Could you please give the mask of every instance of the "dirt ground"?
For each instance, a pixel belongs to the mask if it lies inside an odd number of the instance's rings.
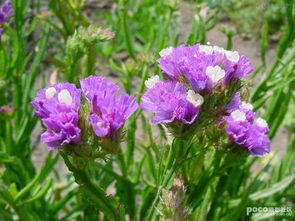
[[[257,39],[245,40],[238,34],[233,39],[234,50],[240,51],[238,52],[247,56],[250,60],[255,68],[261,64],[259,53],[259,42]],[[47,155],[48,151],[45,145],[39,141],[40,135],[42,130],[40,122],[35,129],[32,135],[32,142],[38,144],[36,149],[33,155],[33,160],[38,171],[44,161],[44,159]],[[191,28],[191,24],[194,16],[194,12],[189,4],[182,4],[180,11],[181,30],[179,31],[182,33],[180,39],[181,43],[184,43]],[[287,143],[287,133],[285,129],[280,129],[276,136],[273,140],[271,146],[271,151],[277,151],[281,154],[286,151]],[[208,32],[208,40],[212,45],[216,45],[221,47],[225,47],[227,41],[226,36],[222,33],[216,27]],[[57,166],[58,173],[62,176],[67,173],[67,169],[61,159]],[[273,47],[268,50],[267,55],[267,62],[270,64],[274,60],[275,52],[275,47]],[[231,25],[230,23],[222,22],[216,26],[225,25]],[[258,76],[259,79],[262,76]]]

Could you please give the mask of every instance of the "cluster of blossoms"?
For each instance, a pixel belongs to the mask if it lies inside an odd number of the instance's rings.
[[[1,26],[3,26],[6,22],[8,18],[12,15],[14,11],[12,7],[12,5],[10,1],[7,1],[3,3],[0,7],[0,38],[1,38],[3,32],[3,28]]]
[[[115,132],[119,130],[124,124],[127,119],[137,110],[138,106],[134,97],[124,93],[122,93],[117,96],[116,95],[120,88],[115,84],[102,77],[92,76],[89,77],[80,81],[82,90],[87,100],[91,104],[92,108],[89,117],[89,121],[95,133],[99,137],[104,138],[106,137],[115,138]]]
[[[202,107],[209,97],[217,95],[219,100],[225,100],[226,95],[219,93],[226,91],[234,85],[238,85],[239,80],[250,74],[253,70],[247,57],[241,55],[236,51],[229,51],[216,46],[204,45],[197,44],[192,46],[186,46],[182,45],[176,48],[170,47],[161,51],[158,62],[163,74],[168,80],[160,80],[159,76],[155,76],[147,80],[145,83],[148,89],[143,95],[141,104],[142,108],[155,114],[151,122],[156,124],[177,125],[185,125],[189,126],[197,123]],[[245,146],[250,153],[256,156],[261,156],[269,152],[269,141],[266,135],[268,128],[266,122],[259,118],[254,121],[254,113],[251,109],[249,104],[242,103],[239,97],[237,95],[230,104],[224,103],[222,107],[228,109],[229,116],[224,117],[227,123],[226,131],[230,139],[236,143]],[[235,106],[237,100],[242,104]],[[239,121],[234,117],[240,116]],[[235,94],[234,90],[231,96]],[[202,110],[205,112],[211,110]],[[223,118],[221,114],[220,118]]]
[[[177,81],[183,81],[188,82],[190,86],[196,93],[200,93],[204,95],[212,93],[212,90],[216,87],[228,86],[233,80],[244,78],[253,71],[253,69],[248,59],[244,56],[235,51],[229,51],[216,46],[202,45],[198,44],[193,46],[184,46],[182,45],[176,48],[172,48],[172,47],[165,49],[160,53],[161,57],[158,61],[164,75],[169,79]]]
[[[253,68],[247,58],[235,51],[230,51],[214,46],[196,44],[192,46],[180,46],[176,48],[169,47],[160,52],[159,66],[168,80],[161,80],[159,76],[153,76],[145,82],[147,90],[142,96],[141,107],[154,114],[152,122],[156,124],[165,124],[177,137],[188,133],[191,137],[196,129],[193,125],[199,125],[201,121],[205,127],[208,122],[224,122],[224,129],[230,141],[242,146],[251,154],[255,156],[262,156],[269,152],[270,141],[267,135],[269,129],[267,123],[261,118],[255,118],[252,105],[241,101],[239,91],[240,80],[252,72]],[[119,87],[115,84],[102,77],[92,76],[80,81],[81,89],[77,89],[74,85],[66,83],[57,84],[40,91],[32,103],[36,110],[36,114],[41,118],[48,130],[41,137],[44,142],[48,144],[49,150],[73,143],[78,144],[83,141],[83,129],[80,121],[85,119],[83,112],[87,111],[87,122],[91,125],[92,131],[100,140],[108,146],[112,146],[111,141],[119,141],[121,130],[126,120],[137,110],[138,106],[134,97],[124,93],[118,94]],[[91,108],[80,108],[80,96],[82,90],[87,102],[83,102],[83,106]],[[211,118],[207,121],[202,118]]]
[[[32,103],[35,110],[36,115],[41,118],[43,123],[47,129],[41,136],[42,141],[46,143],[49,149],[55,149],[70,144],[80,144],[81,140],[81,130],[79,127],[79,122],[81,119],[81,114],[79,114],[81,103],[81,90],[77,89],[75,85],[67,83],[59,83],[50,87],[40,90]],[[134,97],[128,95],[123,93],[118,95],[119,87],[115,84],[102,77],[95,76],[91,76],[80,81],[82,92],[91,106],[91,111],[87,115],[91,126],[96,136],[100,137],[102,139],[116,139],[116,135],[133,112],[135,112],[138,107]]]
[[[267,135],[269,128],[267,123],[264,119],[260,118],[255,119],[255,114],[253,111],[253,106],[249,103],[242,102],[240,97],[240,93],[237,93],[231,102],[227,107],[228,116],[224,117],[226,124],[225,130],[231,140],[237,144],[242,146],[246,148],[252,155],[256,156],[261,157],[265,154],[270,152],[270,141]]]
[[[245,77],[253,70],[248,60],[245,56],[241,56],[236,52],[229,51],[215,46],[202,45],[198,44],[193,46],[180,46],[176,48],[169,47],[160,52],[161,57],[158,61],[163,73],[169,80],[164,81],[160,81],[159,77],[155,76],[146,81],[146,85],[148,90],[142,97],[142,108],[155,114],[153,121],[155,123],[170,123],[174,121],[178,121],[186,124],[190,124],[194,123],[201,107],[204,101],[203,96],[212,94],[215,88],[225,87],[231,83],[234,79],[239,79]]]
[[[80,143],[80,133],[81,131],[78,127],[78,122],[79,118],[78,113],[80,105],[80,97],[81,91],[72,84],[66,83],[60,83],[44,89],[40,90],[31,105],[37,110],[35,112],[37,116],[41,118],[43,123],[47,129],[41,136],[42,141],[46,143],[49,149],[55,149],[61,146],[66,145],[70,143]]]

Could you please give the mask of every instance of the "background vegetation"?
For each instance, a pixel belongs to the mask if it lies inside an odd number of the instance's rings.
[[[261,1],[247,0],[207,0],[186,1],[174,0],[120,0],[114,1],[92,0],[13,0],[14,14],[3,27],[4,31],[0,45],[0,220],[124,220],[126,216],[130,220],[182,220],[176,218],[177,209],[182,209],[181,203],[174,207],[170,202],[169,193],[173,184],[170,178],[165,175],[169,136],[162,127],[152,128],[148,122],[149,118],[140,111],[126,124],[126,138],[120,153],[106,162],[90,162],[89,168],[95,176],[90,179],[106,193],[117,192],[116,198],[112,201],[113,197],[98,197],[94,191],[88,195],[96,200],[106,200],[120,210],[120,217],[116,217],[116,211],[103,210],[104,202],[98,208],[82,195],[83,190],[79,188],[72,173],[63,171],[64,165],[59,160],[58,152],[49,152],[40,143],[39,139],[42,129],[38,120],[34,115],[30,102],[35,95],[37,90],[57,81],[69,81],[77,84],[79,79],[95,73],[111,78],[121,84],[126,92],[134,94],[139,100],[144,88],[144,81],[155,73],[161,74],[156,62],[159,51],[168,46],[175,46],[182,43],[191,44],[201,43],[205,44],[209,41],[213,44],[221,38],[225,39],[223,47],[245,51],[255,65],[255,70],[246,83],[250,86],[249,100],[270,125],[270,137],[280,142],[273,142],[271,154],[264,158],[229,159],[230,164],[225,167],[217,164],[209,164],[210,160],[219,159],[212,147],[204,155],[198,152],[207,145],[199,141],[198,148],[196,166],[187,161],[183,168],[193,181],[189,188],[190,196],[185,201],[192,220],[291,220],[293,217],[246,217],[245,208],[249,206],[291,206],[295,196],[294,179],[295,140],[294,91],[295,86],[294,63],[295,54],[294,41],[294,2],[290,0],[265,0]],[[197,164],[205,161],[209,162],[201,168],[202,174],[196,168]],[[212,167],[221,167],[217,174],[211,174]]]

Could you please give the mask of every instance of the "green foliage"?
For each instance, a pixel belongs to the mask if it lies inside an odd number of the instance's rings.
[[[71,0],[30,1],[13,0],[14,16],[5,27],[0,46],[0,220],[63,220],[219,220],[259,220],[265,218],[256,215],[246,216],[246,207],[290,206],[294,195],[295,124],[294,109],[294,61],[295,57],[294,4],[291,0],[262,1],[258,8],[254,0],[240,1],[202,0],[186,2],[182,1],[127,0],[107,1],[105,8],[99,8],[97,1]],[[40,147],[39,135],[42,129],[33,113],[30,103],[37,90],[48,84],[52,70],[57,72],[56,80],[78,83],[78,79],[93,74],[108,75],[120,82],[127,93],[132,93],[139,102],[145,88],[144,83],[148,77],[160,72],[156,62],[160,49],[180,44],[181,15],[182,4],[187,4],[193,14],[185,42],[189,44],[206,43],[208,32],[217,25],[219,29],[227,38],[227,49],[234,48],[236,29],[218,25],[222,16],[226,14],[238,29],[250,36],[260,34],[260,46],[261,64],[254,72],[255,82],[250,90],[250,99],[256,109],[268,121],[270,128],[270,138],[274,139],[282,129],[286,130],[286,153],[274,152],[265,158],[257,159],[239,152],[231,152],[232,146],[222,150],[217,147],[225,141],[214,131],[207,135],[201,127],[210,126],[210,122],[205,122],[194,130],[194,136],[172,138],[170,133],[162,126],[155,127],[149,123],[149,117],[140,109],[124,126],[125,138],[116,155],[106,155],[103,160],[77,160],[64,151],[48,152],[42,147],[42,165],[37,166],[36,159]],[[268,53],[274,33],[280,36],[272,64],[268,62]],[[62,176],[60,164],[61,158],[70,171]],[[211,100],[216,104],[226,103],[233,95],[234,89],[226,97],[227,101]],[[212,106],[205,104],[207,109],[199,114],[206,115]],[[267,220],[278,220],[275,216],[268,216]],[[204,16],[205,4],[209,8]]]

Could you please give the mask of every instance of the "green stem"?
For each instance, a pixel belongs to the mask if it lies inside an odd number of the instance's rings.
[[[128,126],[127,135],[127,146],[126,155],[127,173],[129,168],[132,168],[134,162],[134,158],[135,140],[135,134],[137,125],[136,124],[136,118],[133,116],[129,122]]]
[[[170,8],[169,12],[168,17],[165,21],[162,33],[161,32],[158,48],[158,50],[162,50],[163,49],[165,45],[165,41],[167,36],[168,29],[171,22],[172,16],[174,11],[172,11],[174,10]]]
[[[121,25],[121,30],[122,28],[123,35],[127,50],[129,54],[129,56],[135,60],[136,60],[136,55],[133,47],[131,35],[129,29],[127,25],[127,20],[125,4],[125,0],[119,0],[119,13]]]
[[[226,36],[228,37],[227,42],[226,50],[227,48],[227,50],[231,50],[233,47],[233,38],[232,40],[233,36],[231,35]]]
[[[9,155],[11,153],[12,147],[12,132],[11,128],[10,119],[7,119],[5,122],[6,128],[5,132],[6,136],[6,151]]]
[[[100,188],[93,183],[87,173],[85,168],[83,169],[78,169],[72,164],[67,155],[61,152],[60,153],[64,160],[68,168],[71,172],[73,172],[75,179],[78,184],[80,184],[80,187],[90,200],[93,202],[97,209],[102,211],[106,217],[110,220],[115,220],[113,221],[119,220],[119,211],[115,208],[119,206],[115,199],[106,197],[106,193]]]
[[[89,45],[88,47],[88,51],[86,67],[86,75],[85,77],[90,75],[93,74],[93,73],[95,69],[96,58],[95,55],[95,49],[96,51],[95,45]]]
[[[160,196],[163,189],[167,188],[170,183],[171,179],[177,175],[177,171],[181,165],[181,163],[186,154],[187,154],[186,149],[187,146],[185,144],[190,142],[190,140],[185,140],[181,138],[174,138],[174,140],[167,155],[165,168],[163,173],[163,177],[161,185],[158,188],[158,190],[151,207],[150,211],[149,211],[147,220],[154,220],[155,214],[156,216],[155,210],[156,212],[157,205],[159,202]]]
[[[146,65],[145,65],[142,70],[142,73],[140,85],[138,92],[138,95],[136,97],[137,102],[139,103],[141,99],[141,97],[145,88],[145,81],[147,80],[149,71],[149,67]]]
[[[77,80],[75,79],[77,76],[77,72],[79,69],[79,63],[80,65],[79,61],[80,63],[79,59],[77,59],[73,62],[69,62],[69,68],[67,74],[67,81],[72,82],[70,83],[74,83]]]

